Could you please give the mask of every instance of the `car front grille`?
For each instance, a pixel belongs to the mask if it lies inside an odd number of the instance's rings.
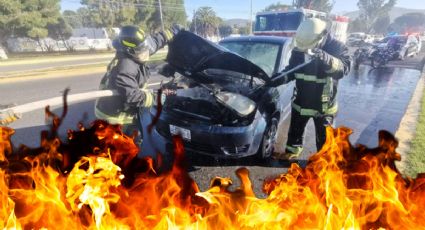
[[[192,142],[186,141],[184,141],[184,147],[189,151],[196,153],[202,153],[212,155],[222,154],[218,152],[215,147],[209,144],[198,143],[196,142],[190,141]]]
[[[186,151],[191,151],[189,152],[211,155],[226,155],[230,156],[235,155],[243,155],[248,152],[250,145],[251,144],[247,144],[242,146],[222,146],[210,144],[201,143],[196,140],[192,140],[190,141],[184,140],[183,144]],[[159,123],[156,125],[156,129],[159,134],[169,140],[172,138],[170,133],[169,126],[165,123]]]
[[[248,143],[247,145],[239,146],[241,147],[236,146],[230,147],[221,147],[222,151],[229,155],[236,155],[245,154],[248,150],[250,145]]]

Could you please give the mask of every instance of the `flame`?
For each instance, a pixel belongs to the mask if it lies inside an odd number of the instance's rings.
[[[257,198],[253,192],[248,170],[242,167],[235,172],[242,184],[239,188],[231,189],[232,181],[228,178],[213,178],[208,191],[201,191],[186,170],[183,145],[180,137],[174,137],[174,160],[170,168],[158,167],[151,158],[137,158],[139,149],[132,139],[124,135],[119,126],[111,125],[103,121],[95,121],[88,129],[81,125],[77,131],[69,131],[67,141],[63,142],[54,135],[42,132],[41,148],[31,149],[24,147],[14,149],[10,139],[14,131],[5,127],[0,127],[0,228],[11,229],[210,229],[425,229],[425,174],[421,174],[415,179],[403,177],[393,163],[401,157],[396,151],[397,142],[392,135],[384,131],[379,132],[379,147],[372,149],[361,146],[352,147],[348,139],[351,132],[348,128],[328,129],[326,143],[322,150],[310,157],[305,168],[293,163],[287,172],[263,183],[263,190],[268,196],[264,199]]]

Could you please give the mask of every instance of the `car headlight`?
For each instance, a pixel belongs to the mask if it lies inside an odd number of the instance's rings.
[[[256,105],[255,102],[248,98],[239,94],[228,92],[220,92],[216,94],[217,101],[238,113],[238,115],[243,117],[247,116],[252,113],[255,109]]]

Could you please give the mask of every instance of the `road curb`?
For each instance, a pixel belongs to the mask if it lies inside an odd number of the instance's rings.
[[[406,154],[410,153],[411,143],[416,135],[416,128],[419,118],[421,111],[421,104],[425,86],[425,56],[421,62],[421,76],[418,82],[413,95],[404,115],[394,136],[399,140],[399,145],[396,151],[401,154],[401,161],[396,163],[398,169],[404,174],[407,163],[407,159]]]
[[[57,69],[53,69],[45,70],[37,72],[24,72],[11,75],[7,76],[0,76],[0,83],[6,83],[10,81],[22,81],[32,79],[58,78],[59,77],[69,77],[103,73],[107,70],[105,65],[100,66],[98,65],[93,66],[85,67],[81,68]]]
[[[25,58],[16,60],[0,61],[0,66],[16,66],[30,64],[39,64],[52,62],[65,61],[86,60],[94,59],[107,58],[111,58],[111,60],[114,56],[114,53],[103,53],[101,54],[94,54],[74,55],[64,56],[50,57],[46,58],[41,56],[40,54],[40,58]]]
[[[0,75],[0,82],[3,82],[9,80],[23,79],[53,77],[81,76],[82,75],[103,73],[106,72],[106,67],[109,62],[99,62],[99,63],[76,65],[63,66],[61,67],[56,67],[41,69],[33,71],[24,71],[20,72],[18,71],[5,75]],[[162,60],[154,61],[148,63],[149,69],[150,67],[151,72],[156,72],[158,67],[162,62]]]

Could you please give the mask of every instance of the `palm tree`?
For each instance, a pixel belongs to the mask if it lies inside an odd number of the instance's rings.
[[[196,32],[197,33],[201,36],[206,37],[210,36],[217,35],[217,29],[220,22],[220,18],[216,16],[216,14],[214,10],[210,7],[199,7],[194,14],[191,26],[191,30]]]

